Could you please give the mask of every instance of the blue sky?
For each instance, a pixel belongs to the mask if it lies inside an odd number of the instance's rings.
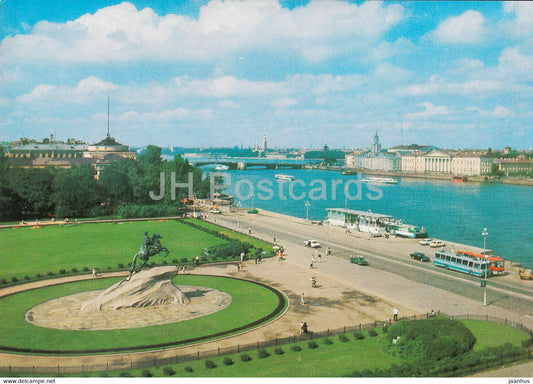
[[[124,2],[100,1],[0,0],[0,140],[15,140],[22,137],[41,139],[53,133],[57,139],[78,138],[94,143],[106,135],[107,123],[107,96],[111,98],[111,132],[119,141],[134,146],[152,144],[163,146],[250,146],[260,142],[265,129],[271,147],[314,147],[357,148],[370,146],[375,131],[379,132],[384,147],[414,143],[453,148],[532,148],[533,144],[533,8],[530,2],[355,2],[328,0],[308,1],[138,1]]]

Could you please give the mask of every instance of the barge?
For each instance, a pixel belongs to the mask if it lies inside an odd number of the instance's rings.
[[[366,232],[374,236],[382,236],[395,235],[400,237],[413,238],[427,238],[428,234],[423,227],[419,227],[404,223],[400,220],[396,219],[389,215],[380,214],[369,211],[362,211],[340,208],[327,208],[328,215],[324,223],[326,225],[331,225],[343,227],[350,231]]]

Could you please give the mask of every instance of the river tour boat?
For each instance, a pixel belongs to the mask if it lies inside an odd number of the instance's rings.
[[[350,231],[369,233],[373,236],[384,236],[395,235],[400,237],[413,238],[427,238],[428,234],[422,226],[422,228],[404,223],[400,220],[396,219],[389,215],[380,214],[369,211],[361,211],[342,208],[327,208],[328,215],[324,223],[326,225],[331,225],[343,227]]]
[[[361,180],[361,182],[371,183],[378,184],[397,184],[398,182],[397,180],[393,178],[377,177],[369,177]]]
[[[284,181],[294,181],[295,179],[295,177],[291,175],[280,174],[276,174],[275,177],[276,179]]]
[[[465,176],[454,176],[453,178],[452,176],[452,181],[455,182],[467,182],[468,180],[469,179]]]

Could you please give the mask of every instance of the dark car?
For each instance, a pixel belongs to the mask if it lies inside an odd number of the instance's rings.
[[[423,253],[419,252],[413,252],[415,253],[411,253],[410,256],[412,259],[417,260],[424,262],[429,262],[430,260],[430,258]]]

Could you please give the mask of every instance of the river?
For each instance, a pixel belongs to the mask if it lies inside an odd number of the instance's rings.
[[[371,185],[359,181],[364,175],[351,176],[343,175],[339,172],[316,170],[256,170],[226,171],[226,192],[234,196],[243,207],[254,207],[312,220],[324,220],[327,214],[326,208],[343,207],[358,210],[370,210],[375,213],[387,214],[411,224],[424,227],[430,237],[479,247],[483,247],[484,238],[481,233],[487,228],[486,247],[504,258],[518,262],[529,268],[533,267],[533,187],[497,184],[457,183],[446,180],[437,180],[398,178],[398,184]],[[279,182],[274,175],[280,173],[293,176],[297,179],[291,182]]]

